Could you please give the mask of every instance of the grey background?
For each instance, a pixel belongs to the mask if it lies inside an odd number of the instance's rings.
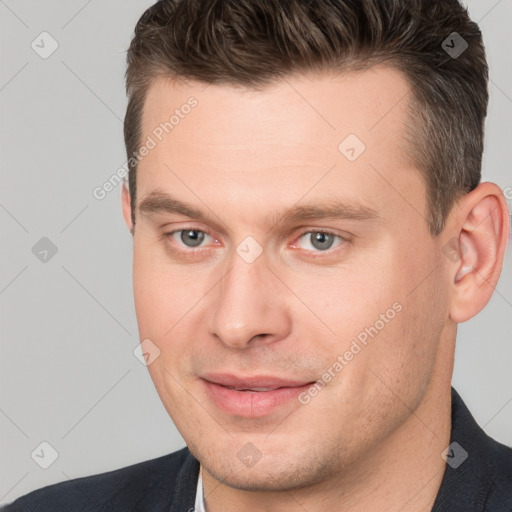
[[[1,235],[0,312],[2,325],[0,371],[0,503],[9,502],[28,491],[55,482],[105,471],[162,455],[185,446],[162,405],[145,368],[132,353],[139,340],[133,303],[131,277],[131,238],[121,218],[119,186],[102,201],[93,198],[92,189],[103,184],[125,161],[122,127],[126,102],[124,87],[125,55],[136,21],[153,0],[0,0],[0,145],[1,165],[0,210]],[[512,261],[509,247],[503,274],[491,302],[479,316],[460,326],[453,383],[488,434],[512,446]],[[512,74],[510,65],[512,0],[468,0],[471,17],[480,23],[488,53],[491,80],[483,179],[497,182],[512,197],[512,104]],[[44,60],[30,46],[44,30],[50,33],[60,46],[51,56]],[[45,440],[57,450],[59,456],[47,470],[41,468],[30,455]],[[43,264],[31,250],[45,236],[57,247],[57,253]]]

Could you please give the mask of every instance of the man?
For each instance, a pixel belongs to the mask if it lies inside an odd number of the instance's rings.
[[[134,293],[142,349],[159,396],[188,446],[178,452],[112,472],[53,485],[18,499],[6,511],[325,511],[512,511],[512,450],[486,436],[451,385],[457,325],[475,316],[488,302],[500,275],[508,232],[508,212],[502,192],[494,183],[479,183],[487,100],[487,67],[480,31],[457,1],[375,0],[262,1],[238,0],[160,0],[140,18],[128,54],[125,138],[130,167],[129,186],[122,189],[123,214],[134,241]]]

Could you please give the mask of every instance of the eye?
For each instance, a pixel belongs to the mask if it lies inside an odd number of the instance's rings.
[[[178,242],[179,245],[182,244],[186,247],[191,248],[197,247],[208,237],[212,238],[208,234],[203,231],[196,229],[181,229],[167,234],[172,239]]]
[[[343,237],[330,232],[322,231],[310,231],[303,234],[299,237],[299,247],[305,249],[310,250],[321,251],[325,251],[332,248],[335,241],[338,238],[340,242],[336,245],[340,245],[344,241]],[[305,240],[305,244],[301,244],[301,240]]]

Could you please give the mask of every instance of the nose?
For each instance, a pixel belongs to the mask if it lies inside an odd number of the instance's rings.
[[[249,263],[235,253],[232,258],[232,264],[210,295],[210,301],[208,324],[210,334],[221,340],[226,346],[237,349],[242,349],[252,346],[272,343],[287,336],[291,329],[291,320],[290,307],[292,303],[289,291],[268,266],[263,253],[254,261]]]

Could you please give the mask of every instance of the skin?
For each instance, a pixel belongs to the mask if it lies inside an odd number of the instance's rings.
[[[446,467],[441,454],[450,442],[450,390],[457,324],[475,316],[488,302],[501,270],[508,229],[507,204],[498,186],[486,182],[462,198],[452,210],[442,233],[434,239],[427,228],[426,189],[421,175],[407,157],[402,136],[410,87],[401,72],[381,66],[362,72],[331,76],[315,74],[289,77],[262,91],[193,82],[177,83],[160,77],[153,82],[144,107],[142,141],[192,95],[199,103],[139,164],[135,229],[131,224],[129,192],[122,191],[123,215],[134,239],[134,292],[140,339],[150,339],[161,352],[148,368],[162,402],[201,467],[207,511],[406,511],[431,510]],[[294,399],[265,417],[250,419],[223,412],[207,397],[200,377],[209,371],[248,375],[263,374],[308,381],[319,380],[364,328],[371,326],[396,302],[402,308],[306,406]],[[374,209],[380,218],[367,220],[320,218],[282,224],[284,211],[298,205],[323,205],[334,199]],[[205,221],[174,213],[141,214],[140,203],[157,189],[206,213]],[[352,163],[337,148],[351,132],[364,142],[366,150]],[[264,251],[250,264],[235,251],[247,236],[253,237]],[[168,232],[195,229],[208,233],[199,251]],[[317,250],[308,234],[313,230],[336,233],[331,248]],[[236,455],[249,442],[262,454],[255,466],[247,467]],[[449,258],[443,249],[452,238],[460,243]]]

